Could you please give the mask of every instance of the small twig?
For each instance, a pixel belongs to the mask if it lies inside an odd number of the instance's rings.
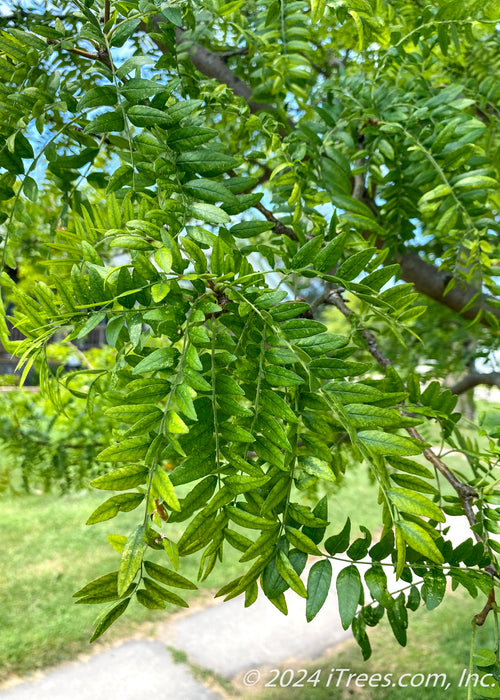
[[[224,59],[226,59],[235,56],[247,55],[249,51],[248,47],[243,47],[239,49],[235,49],[219,52],[221,53],[217,52],[217,55]]]
[[[473,617],[474,623],[478,626],[482,626],[485,622],[489,612],[496,609],[495,592],[493,587],[489,592],[488,599],[482,611]]]
[[[265,217],[270,222],[274,223],[274,227],[273,231],[278,234],[287,236],[292,240],[298,240],[297,236],[293,230],[285,225],[276,218],[272,212],[267,209],[259,202],[253,206],[260,211]]]
[[[358,324],[357,328],[360,332],[366,343],[370,353],[381,367],[386,368],[394,363],[382,353],[379,348],[375,337],[372,332],[366,329],[362,324]],[[348,319],[354,315],[355,315],[347,306],[342,296],[342,289],[331,290],[326,296],[323,303],[332,305],[339,309],[344,316]]]
[[[66,49],[71,53],[92,60],[101,60],[98,53],[93,53],[80,49],[76,48]],[[46,38],[46,43],[52,45],[58,45],[61,43],[58,41],[50,38]]]
[[[460,481],[437,455],[429,448],[423,450],[424,457],[442,474],[457,492],[466,516],[471,526],[477,525],[477,521],[472,506],[473,499],[478,497],[477,492],[471,486]],[[406,431],[411,437],[420,441],[425,442],[423,438],[415,428],[407,426]],[[483,539],[480,534],[475,532],[476,539],[483,543]]]
[[[105,0],[104,9],[104,25],[105,23],[106,25],[110,18],[110,0]]]

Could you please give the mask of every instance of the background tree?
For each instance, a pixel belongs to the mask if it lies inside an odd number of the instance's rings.
[[[125,610],[133,596],[149,608],[183,600],[170,589],[195,585],[176,572],[180,558],[201,551],[200,579],[207,577],[229,546],[242,552],[242,574],[218,592],[228,598],[243,594],[248,606],[261,590],[284,613],[287,587],[305,598],[308,620],[318,613],[331,586],[331,557],[350,561],[336,580],[341,618],[369,657],[367,630],[386,613],[398,642],[406,643],[407,610],[419,606],[418,577],[428,608],[443,597],[447,579],[487,598],[476,624],[496,609],[497,557],[496,469],[498,450],[495,432],[473,451],[461,435],[455,394],[480,383],[498,384],[498,375],[475,364],[494,367],[499,328],[498,271],[498,2],[319,2],[162,2],[134,1],[21,6],[2,19],[0,70],[0,196],[3,201],[3,263],[20,269],[23,285],[3,274],[4,298],[14,304],[13,321],[27,339],[13,346],[3,324],[1,338],[26,367],[38,366],[43,388],[61,403],[67,391],[82,395],[69,378],[48,368],[45,349],[55,331],[79,339],[106,320],[108,345],[116,350],[113,366],[82,370],[91,412],[100,401],[114,424],[113,441],[98,459],[125,464],[93,481],[96,488],[119,490],[88,518],[92,524],[140,506],[138,525],[128,538],[110,537],[121,558],[119,569],[89,584],[78,594],[87,602],[113,602],[97,623],[95,639]],[[330,519],[324,489],[359,460],[365,460],[380,487],[383,532],[374,546],[370,530],[351,542],[349,522],[336,524],[339,533],[322,543]],[[445,515],[466,514],[473,538],[454,549],[446,539]],[[459,472],[451,470],[440,455],[460,449],[470,464]],[[366,600],[356,562],[367,557],[374,563],[364,577],[373,600]],[[333,307],[340,332],[333,333],[317,318]],[[389,595],[384,567],[393,568],[402,588]],[[179,542],[169,540],[169,522],[188,522]],[[149,561],[150,549],[165,550],[170,568]],[[320,557],[311,569],[306,587],[300,577],[309,555]],[[36,282],[21,273],[36,258]],[[415,425],[436,444],[425,443]],[[447,386],[449,374],[463,381]]]

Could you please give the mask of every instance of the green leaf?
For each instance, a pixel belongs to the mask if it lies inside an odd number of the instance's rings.
[[[224,480],[229,489],[236,495],[248,491],[260,488],[269,481],[270,477],[265,475],[260,477],[256,477],[241,475],[234,475],[228,477]]]
[[[415,586],[413,584],[408,595],[407,606],[410,610],[414,611],[418,609],[420,605],[420,594],[419,589]]]
[[[158,348],[144,358],[133,368],[132,373],[135,374],[142,374],[170,368],[174,365],[177,355],[177,351],[173,348]]]
[[[142,465],[136,465],[134,464],[121,467],[98,478],[90,482],[91,486],[98,489],[121,490],[126,490],[139,485],[145,482],[149,471]]]
[[[165,470],[161,465],[156,465],[152,482],[152,489],[153,493],[158,495],[171,508],[176,511],[180,511],[180,505],[169,477]]]
[[[309,573],[307,587],[308,598],[306,604],[306,618],[309,623],[314,618],[324,605],[330,589],[332,576],[332,569],[331,562],[327,559],[323,559],[312,566]]]
[[[356,376],[364,373],[371,368],[371,364],[356,362],[325,357],[314,359],[310,362],[309,367],[317,377],[324,379],[330,379],[351,376]]]
[[[387,589],[387,577],[382,567],[378,565],[373,566],[365,572],[365,580],[368,586],[372,598],[387,608],[391,606],[393,601]]]
[[[192,151],[188,151],[181,153],[177,159],[178,166],[189,171],[193,171],[201,175],[212,177],[219,175],[230,169],[237,167],[238,161],[234,158],[218,151],[209,148]]]
[[[184,414],[186,417],[196,421],[197,417],[196,411],[194,407],[193,399],[191,395],[191,390],[188,385],[183,383],[184,384],[178,384],[175,390],[175,395],[177,406],[180,412]]]
[[[147,544],[144,538],[145,530],[143,525],[139,525],[128,537],[124,547],[121,559],[118,580],[118,594],[121,595],[125,592],[134,579],[141,564]]]
[[[420,448],[411,439],[389,433],[376,430],[363,431],[358,433],[358,437],[361,442],[368,447],[373,454],[378,454],[388,456],[403,456],[420,454],[425,444]]]
[[[220,433],[223,439],[229,441],[244,443],[254,442],[255,438],[250,432],[233,423],[227,422],[220,425]]]
[[[282,332],[288,340],[298,339],[316,335],[328,331],[325,325],[317,321],[302,319],[291,319],[284,322],[281,327]]]
[[[147,589],[141,589],[136,592],[136,597],[138,602],[145,607],[149,609],[164,609],[166,606],[162,596],[161,597],[155,589],[151,586],[150,588],[149,585]],[[146,584],[146,579],[144,579],[144,583]]]
[[[347,234],[343,233],[337,236],[332,240],[319,252],[314,262],[314,269],[315,269],[321,272],[327,272],[333,269],[343,253]]]
[[[147,403],[137,404],[130,403],[128,404],[117,406],[113,406],[105,411],[106,415],[125,422],[134,422],[146,416],[161,416],[162,412],[156,405]]]
[[[131,599],[127,598],[105,610],[98,619],[96,623],[96,627],[90,639],[90,643],[91,643],[100,637],[125,611]]]
[[[272,222],[257,220],[246,221],[233,225],[230,230],[230,233],[237,238],[250,238],[270,230],[276,225]]]
[[[122,535],[114,534],[110,534],[106,538],[111,546],[116,551],[121,554],[123,550],[126,540],[126,536]]]
[[[445,522],[445,517],[440,508],[429,499],[421,494],[405,488],[396,487],[387,490],[387,495],[394,505],[401,511],[416,515],[427,517],[440,522]]]
[[[280,387],[290,387],[297,386],[304,383],[304,379],[292,371],[282,367],[274,365],[269,365],[264,368],[264,374],[266,382],[271,386]]]
[[[302,597],[307,598],[307,591],[302,581],[292,565],[290,561],[283,551],[279,550],[277,553],[276,561],[276,565],[279,573],[286,582],[296,593]]]
[[[121,47],[125,42],[134,32],[140,24],[141,20],[140,18],[134,18],[123,22],[117,25],[114,30],[112,34],[110,42],[110,46],[117,47]]]
[[[176,411],[171,410],[167,412],[165,424],[166,431],[172,434],[185,434],[189,432],[189,429],[182,419]]]
[[[142,127],[163,126],[168,126],[170,120],[164,111],[151,107],[143,105],[133,105],[127,109],[127,117],[134,126]]]
[[[78,101],[77,106],[78,112],[104,106],[114,106],[117,101],[117,91],[115,86],[111,85],[93,87]]]
[[[367,403],[380,401],[385,396],[382,392],[374,387],[360,383],[347,382],[343,381],[336,381],[325,384],[324,389],[330,393],[334,394],[344,405],[355,403]]]
[[[38,186],[36,181],[30,176],[26,175],[23,182],[23,190],[26,195],[31,202],[36,202],[38,199]]]
[[[98,578],[87,584],[81,589],[74,593],[73,596],[77,598],[99,593],[116,593],[116,597],[118,596],[117,589],[118,571],[113,571]]]
[[[297,340],[294,344],[298,347],[307,352],[309,356],[314,357],[325,355],[326,353],[334,351],[347,345],[350,339],[340,335],[328,333],[322,333],[317,335]]]
[[[401,593],[394,601],[393,605],[388,608],[387,612],[387,616],[395,637],[401,646],[406,646],[407,640],[406,630],[408,623],[408,619],[407,610],[405,606],[405,600],[404,593]]]
[[[326,6],[326,0],[310,0],[311,6],[311,19],[312,23],[315,23],[322,19]]]
[[[328,524],[328,502],[326,494],[317,503],[312,512],[313,516],[318,520],[322,520],[325,524],[324,526],[317,524],[306,524],[302,529],[303,533],[311,539],[315,544],[319,544],[322,540],[326,531],[326,528]]]
[[[309,506],[291,502],[289,502],[288,511],[294,521],[303,525],[308,525],[315,528],[320,528],[325,527],[328,523],[327,521],[316,516],[311,510]]]
[[[291,423],[297,423],[297,418],[289,406],[282,397],[281,393],[268,389],[262,388],[260,398],[262,407],[271,414],[275,416],[283,419]]]
[[[104,521],[115,517],[120,511],[124,512],[128,512],[136,508],[144,500],[144,494],[135,492],[116,495],[107,500],[95,509],[85,524],[89,525]]]
[[[351,624],[356,613],[362,589],[361,577],[358,570],[353,564],[340,571],[337,578],[336,585],[340,615],[343,629],[347,630]]]
[[[150,57],[146,56],[136,55],[126,60],[118,69],[116,75],[120,80],[127,75],[133,70],[142,66],[143,65],[153,64],[154,60]]]
[[[455,189],[474,190],[475,189],[487,189],[498,190],[498,182],[495,178],[484,176],[475,175],[470,177],[466,177],[455,183]]]
[[[175,150],[182,152],[203,144],[213,139],[217,136],[217,131],[213,129],[205,127],[183,127],[171,131],[168,135],[168,145]]]
[[[192,99],[180,101],[176,104],[169,107],[165,110],[165,114],[168,120],[167,125],[168,127],[172,127],[176,125],[199,108],[203,104],[203,100]]]
[[[293,257],[290,263],[290,269],[300,269],[312,263],[315,259],[322,246],[322,236],[316,236],[304,244]]]
[[[345,407],[345,412],[355,428],[395,428],[422,422],[418,419],[414,422],[412,418],[408,424],[408,418],[403,416],[395,409],[388,409],[360,403],[353,403]]]
[[[287,540],[295,547],[301,551],[310,554],[317,556],[321,556],[321,552],[317,546],[309,537],[299,530],[290,526],[286,526],[285,529]]]
[[[106,326],[106,341],[110,347],[115,347],[119,336],[121,331],[125,324],[125,320],[123,316],[115,316],[109,320]]]
[[[286,290],[273,290],[275,291],[265,292],[253,303],[257,308],[264,309],[270,309],[284,299],[288,294]]]
[[[260,433],[275,445],[290,452],[293,450],[284,430],[277,420],[271,415],[261,412],[257,422],[257,427]]]
[[[100,453],[96,458],[100,461],[108,461],[113,462],[122,461],[127,462],[136,461],[142,458],[146,455],[150,442],[149,438],[144,436],[140,437],[136,437],[125,439],[118,443],[107,448]]]
[[[99,115],[92,120],[84,129],[85,134],[91,133],[120,132],[124,130],[125,126],[124,118],[121,109],[111,112],[109,112]]]
[[[160,599],[179,607],[189,607],[188,603],[182,598],[176,594],[164,588],[151,579],[145,577],[144,582],[147,592],[153,595],[157,600]]]
[[[421,596],[425,603],[428,610],[432,610],[438,606],[443,600],[446,590],[446,578],[442,572],[435,570],[429,570],[423,575],[424,582],[421,589]]]
[[[264,530],[277,528],[277,524],[274,520],[270,520],[247,512],[235,506],[227,505],[225,508],[226,513],[228,514],[229,518],[239,525],[246,528]]]
[[[317,478],[334,483],[336,482],[336,478],[331,468],[328,463],[313,456],[307,456],[305,457],[300,457],[299,462],[305,472]]]
[[[329,554],[333,555],[340,553],[345,552],[349,546],[350,539],[351,523],[349,516],[343,528],[339,533],[328,538],[325,542],[325,547]]]
[[[399,532],[406,543],[416,551],[422,554],[426,557],[439,564],[444,562],[443,556],[436,546],[431,536],[421,527],[413,522],[403,521],[396,521],[396,532]]]
[[[363,271],[370,261],[376,251],[376,248],[368,248],[352,255],[345,260],[340,266],[336,272],[336,277],[346,281],[351,280],[358,276]],[[361,219],[365,217],[357,217]]]
[[[473,656],[473,660],[475,665],[481,668],[495,665],[497,662],[495,653],[491,649],[484,648],[480,649],[475,649]]]
[[[184,589],[196,590],[197,586],[192,582],[190,580],[179,574],[158,564],[149,561],[145,561],[144,564],[145,569],[148,575],[166,585]]]
[[[131,78],[124,83],[121,88],[121,92],[128,101],[133,102],[138,102],[147,98],[152,97],[158,93],[163,92],[166,88],[166,86],[158,82],[142,78]]]
[[[187,182],[182,186],[189,194],[193,195],[204,202],[214,204],[218,202],[227,203],[233,203],[236,199],[235,195],[221,183],[202,178],[198,178]]]
[[[231,217],[222,209],[212,204],[202,203],[193,203],[189,210],[191,216],[209,223],[213,223],[222,224],[231,222]]]
[[[274,320],[279,321],[285,321],[294,318],[309,309],[309,304],[306,302],[285,302],[287,303],[280,304],[276,307],[271,309],[270,313]]]
[[[371,219],[374,219],[374,214],[368,206],[359,200],[352,197],[336,193],[330,195],[331,201],[335,206],[348,212],[352,212]]]

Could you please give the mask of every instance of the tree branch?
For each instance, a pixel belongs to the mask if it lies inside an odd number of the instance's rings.
[[[293,230],[285,225],[275,217],[273,213],[267,209],[259,202],[253,206],[260,211],[264,215],[266,219],[274,224],[273,232],[280,235],[284,235],[288,237],[292,240],[297,240],[297,236]]]
[[[383,354],[378,347],[375,336],[361,324],[358,324],[357,328],[360,332],[366,343],[370,353],[381,367],[385,368],[388,366],[393,364],[392,361]],[[332,305],[339,309],[346,318],[352,318],[355,314],[347,306],[342,296],[342,289],[336,289],[329,292],[324,301],[324,303]]]
[[[263,110],[268,111],[276,111],[275,106],[268,104],[252,101],[252,89],[249,84],[239,78],[227,65],[223,56],[215,54],[199,44],[194,42],[190,42],[189,57],[194,66],[204,75],[226,85],[238,96],[243,98],[247,103],[252,113]],[[142,22],[140,26],[147,34],[151,31],[161,33],[161,24],[165,24],[165,19],[160,15],[154,15],[148,19],[148,23]],[[176,37],[178,44],[190,41],[185,36],[185,29],[176,28]],[[168,49],[159,39],[151,37],[153,41],[163,53],[167,53]]]
[[[438,302],[456,312],[466,319],[474,320],[479,313],[483,312],[480,320],[483,325],[490,327],[494,325],[483,313],[487,311],[497,318],[500,323],[500,309],[489,305],[488,299],[493,297],[481,294],[475,303],[466,310],[462,311],[480,291],[469,284],[463,285],[457,280],[456,286],[445,295],[445,290],[451,279],[450,275],[418,257],[415,253],[408,252],[400,254],[396,254],[395,259],[387,262],[398,262],[400,266],[400,273],[401,279],[414,285],[416,291]]]
[[[472,504],[474,499],[479,495],[473,487],[459,480],[434,451],[430,448],[423,449],[423,455],[450,484],[455,490],[459,498],[466,516],[471,527],[477,525],[477,521]],[[382,353],[378,347],[375,336],[361,325],[357,327],[367,343],[368,349],[381,367],[385,368],[392,364],[391,360]],[[342,290],[338,289],[331,292],[325,302],[336,306],[348,320],[352,317],[353,313],[347,306],[342,297]],[[406,427],[406,432],[413,438],[423,443],[426,441],[414,427]],[[500,578],[494,566],[490,565],[485,569],[490,575]],[[479,543],[485,541],[479,532],[473,530],[474,536]]]
[[[500,372],[495,372],[485,373],[471,372],[456,383],[454,386],[450,387],[451,392],[457,395],[459,395],[479,385],[494,386],[500,388]]]

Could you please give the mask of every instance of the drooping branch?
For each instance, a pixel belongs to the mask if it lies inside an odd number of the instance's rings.
[[[492,387],[493,386],[500,388],[500,373],[496,372],[484,373],[472,372],[459,380],[454,386],[450,387],[451,392],[457,395],[459,395],[479,385],[483,385]]]
[[[471,502],[479,495],[472,486],[459,480],[435,452],[430,448],[423,449],[423,455],[450,484],[456,492],[471,527],[475,526],[478,522]],[[367,344],[368,349],[379,365],[385,369],[392,364],[391,360],[382,353],[377,344],[376,338],[371,332],[359,325],[361,333]],[[342,290],[338,289],[330,292],[325,302],[336,306],[347,319],[352,319],[353,313],[347,306],[342,296]],[[426,441],[414,427],[406,427],[406,432],[413,438],[423,443]],[[485,569],[490,575],[500,578],[494,566],[490,565]],[[473,529],[474,536],[479,543],[485,541],[480,533]]]

